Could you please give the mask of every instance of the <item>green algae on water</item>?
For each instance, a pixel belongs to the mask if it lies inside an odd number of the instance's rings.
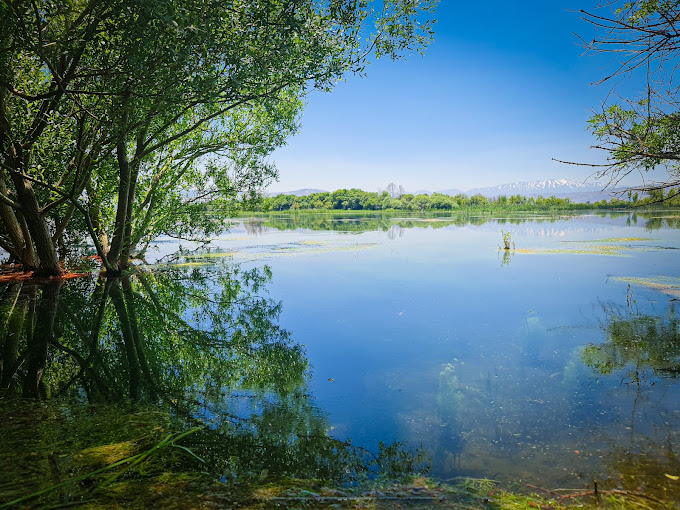
[[[620,237],[616,238],[608,238],[592,240],[568,241],[561,241],[564,243],[609,243],[632,242],[652,241],[656,240],[652,238],[640,237]]]
[[[617,281],[621,281],[626,283],[640,285],[651,289],[656,290],[676,298],[680,298],[680,277],[665,276],[645,277],[614,277],[613,279]]]
[[[572,248],[544,249],[536,248],[519,248],[515,250],[516,253],[523,254],[546,255],[594,255],[605,256],[628,257],[632,256],[624,251],[632,251],[632,249],[627,247],[606,245],[599,245],[597,246],[587,246]]]

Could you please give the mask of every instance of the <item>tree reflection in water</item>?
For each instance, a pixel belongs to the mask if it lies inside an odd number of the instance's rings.
[[[68,454],[71,459],[79,458],[69,448],[75,447],[82,451],[103,446],[107,434],[77,423],[78,417],[103,411],[101,429],[116,427],[116,442],[133,440],[121,428],[129,427],[131,435],[140,431],[120,418],[125,414],[156,413],[155,428],[179,431],[199,427],[199,431],[182,440],[187,453],[172,461],[175,468],[205,472],[222,481],[291,477],[322,479],[344,484],[366,473],[380,471],[391,477],[425,468],[420,452],[410,453],[399,445],[384,446],[375,454],[329,436],[330,423],[307,390],[309,367],[304,351],[278,323],[282,305],[266,296],[266,287],[272,276],[268,267],[247,270],[227,263],[197,264],[182,260],[162,270],[143,270],[122,279],[88,278],[39,283],[25,281],[4,284],[0,289],[0,406],[36,433],[27,435],[13,423],[4,422],[5,436],[17,439],[0,457],[0,461],[20,463],[32,451],[51,450],[44,455]],[[2,485],[24,480],[24,494],[54,483],[34,465],[29,481],[23,469],[0,480],[0,504],[13,498],[2,494]],[[45,405],[54,411],[49,415],[62,435],[79,432],[93,437],[64,437],[52,434],[48,444],[40,429]],[[26,408],[42,417],[30,419],[17,405],[18,396],[45,401],[39,412],[33,403]],[[86,469],[74,461],[66,468],[72,475]]]
[[[672,301],[660,315],[640,314],[637,310],[608,308],[608,321],[605,325],[606,338],[603,343],[585,345],[581,351],[581,361],[595,372],[617,381],[623,396],[628,395],[630,412],[628,420],[623,416],[629,438],[622,438],[604,455],[604,463],[610,474],[609,479],[605,480],[605,486],[622,487],[628,490],[644,490],[650,494],[664,499],[677,501],[680,496],[680,487],[675,480],[675,473],[680,472],[680,459],[675,451],[678,435],[676,426],[678,413],[674,404],[675,396],[673,382],[680,374],[680,321]]]
[[[652,379],[662,377],[678,377],[680,373],[680,318],[676,315],[674,306],[670,306],[666,314],[662,316],[641,315],[636,313],[632,315],[611,310],[606,328],[607,337],[605,342],[600,344],[589,344],[583,348],[581,357],[584,363],[600,374],[610,374],[616,371],[621,371],[623,376],[622,382],[644,384]]]

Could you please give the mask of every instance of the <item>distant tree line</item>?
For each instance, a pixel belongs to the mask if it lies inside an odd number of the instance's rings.
[[[590,203],[574,203],[569,198],[545,197],[541,196],[529,197],[517,194],[510,196],[503,195],[493,198],[488,198],[480,194],[469,195],[459,194],[452,196],[438,193],[413,195],[409,194],[396,195],[388,191],[376,192],[369,192],[358,189],[341,189],[333,192],[323,192],[302,196],[280,194],[272,197],[265,197],[255,202],[250,201],[243,206],[243,210],[264,212],[275,211],[316,210],[403,210],[416,211],[465,210],[473,209],[490,210],[498,209],[509,210],[568,210],[600,208],[604,209],[661,204],[665,206],[680,206],[680,200],[675,189],[663,190],[653,190],[644,196],[634,193]]]

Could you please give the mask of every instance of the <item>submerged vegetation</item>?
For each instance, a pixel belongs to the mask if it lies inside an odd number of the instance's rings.
[[[666,509],[678,491],[641,491],[635,487],[612,489],[602,484],[586,489],[569,490],[544,488],[520,483],[505,488],[494,480],[463,477],[443,483],[414,471],[418,458],[396,445],[382,448],[376,456],[343,442],[321,437],[297,440],[277,447],[265,430],[262,434],[236,428],[229,433],[206,427],[196,430],[169,411],[160,411],[143,403],[94,404],[86,408],[61,402],[59,406],[50,406],[37,402],[10,403],[0,401],[5,418],[0,425],[3,436],[13,438],[0,453],[3,468],[0,480],[0,508],[124,508],[128,509],[159,508],[173,509],[222,507],[259,509],[272,508],[342,508],[363,509],[430,508],[512,510],[559,509],[565,508],[659,510]],[[649,460],[631,457],[620,460],[623,472],[633,472]],[[229,465],[230,471],[221,475],[210,464],[217,458]],[[362,477],[360,473],[379,465],[386,467],[376,478]],[[257,463],[248,465],[238,462],[247,455]],[[668,471],[673,466],[659,465],[653,469]],[[451,381],[443,373],[444,384],[450,387]]]
[[[617,279],[631,284],[636,284],[659,291],[671,296],[675,299],[680,298],[680,277],[662,276],[658,276],[656,277],[650,277],[646,278],[636,277],[617,277]]]

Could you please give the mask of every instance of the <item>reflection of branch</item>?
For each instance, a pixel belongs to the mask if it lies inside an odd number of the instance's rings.
[[[175,313],[169,314],[166,308],[162,306],[158,297],[149,284],[144,275],[140,273],[137,276],[140,282],[148,294],[152,304],[159,316],[161,316],[167,320],[171,317],[188,330],[194,330],[185,320],[181,318]],[[206,333],[201,332],[202,334]]]
[[[86,371],[88,372],[101,392],[104,393],[110,393],[108,385],[100,378],[96,372],[90,365],[90,358],[86,359],[75,351],[55,340],[51,340],[50,344],[69,355],[77,362],[80,367],[80,369],[77,374],[70,378],[61,389],[59,394],[63,394],[71,387],[74,382],[80,378],[82,378]]]
[[[112,284],[111,292],[111,296],[120,324],[120,328],[123,338],[123,343],[125,350],[129,375],[129,395],[132,400],[139,400],[140,382],[140,365],[132,334],[130,319],[122,295],[120,288],[120,282],[117,281]]]
[[[130,316],[132,337],[134,341],[134,345],[143,373],[146,377],[151,387],[154,391],[158,390],[155,380],[151,373],[142,344],[142,341],[138,325],[138,320],[135,308],[134,297],[129,277],[122,279],[123,293],[127,310]]]
[[[346,448],[350,448],[361,451],[371,456],[379,467],[383,468],[379,461],[379,457],[369,450],[363,447],[354,445],[347,441],[343,441],[329,436],[313,435],[297,435],[298,439],[317,439],[326,440],[333,443],[341,445]]]
[[[109,388],[96,373],[91,365],[92,361],[96,358],[105,376],[110,379],[111,375],[106,364],[100,359],[98,346],[99,336],[108,298],[111,282],[107,278],[104,283],[100,277],[92,297],[92,301],[96,303],[97,309],[89,334],[80,320],[65,301],[61,300],[59,304],[62,309],[70,319],[80,337],[85,345],[89,345],[90,350],[88,356],[81,362],[77,360],[81,367],[78,373],[68,381],[60,393],[62,394],[79,378],[81,378],[86,371],[90,373],[94,379],[99,391],[104,394],[110,394]],[[57,347],[66,347],[56,342]],[[89,391],[86,391],[89,398]]]
[[[13,376],[17,373],[27,356],[27,352],[24,352],[21,356],[17,356],[20,334],[19,332],[23,329],[27,314],[28,302],[22,300],[22,306],[23,310],[16,310],[16,306],[19,301],[23,284],[18,283],[13,285],[16,289],[16,294],[14,298],[12,306],[7,316],[7,320],[2,331],[4,343],[3,350],[4,357],[0,361],[0,388],[9,388]],[[12,335],[6,333],[11,331],[16,333]]]

